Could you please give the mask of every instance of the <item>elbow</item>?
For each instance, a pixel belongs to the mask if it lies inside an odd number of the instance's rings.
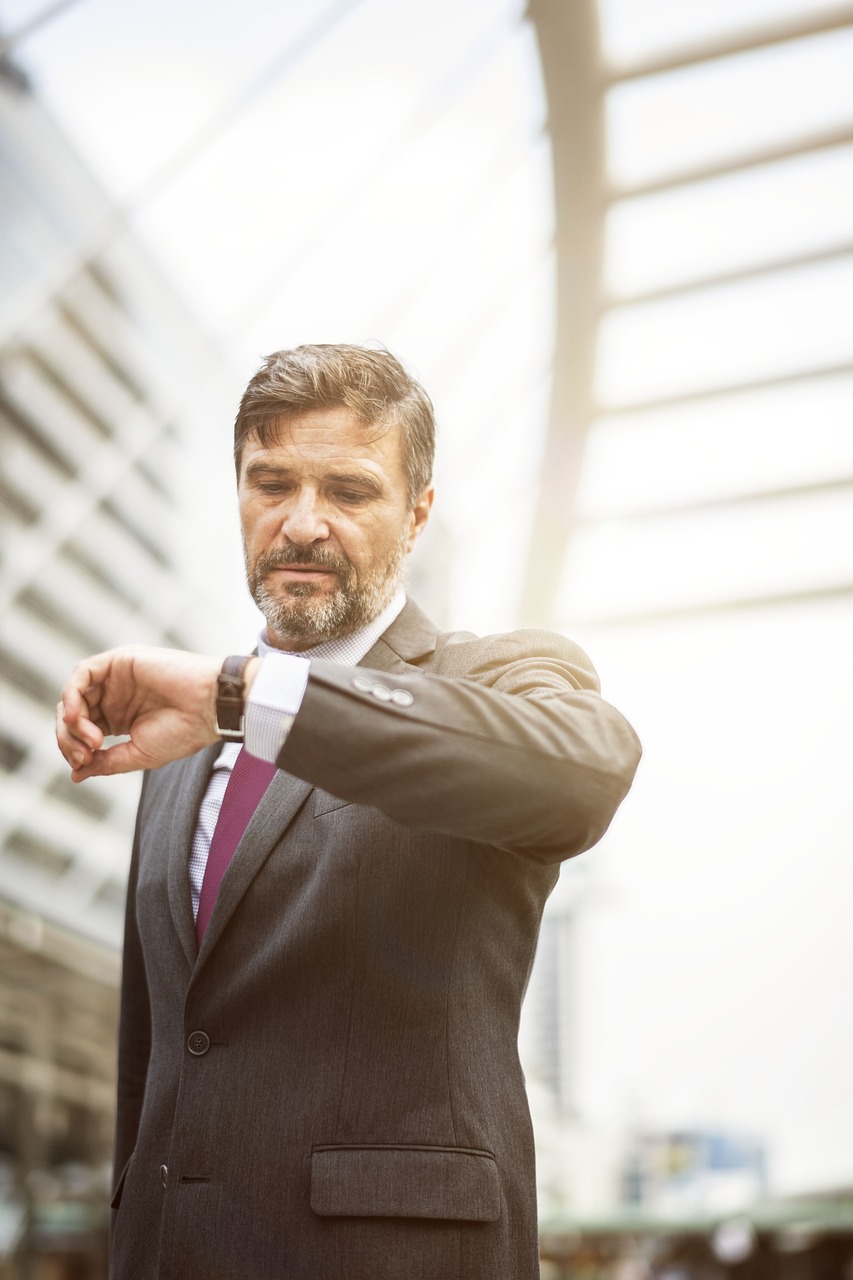
[[[592,848],[602,839],[631,787],[642,753],[639,741],[631,730],[631,736],[617,759],[611,758],[608,768],[591,770],[581,779],[563,789],[562,837],[558,851],[553,848],[543,860],[549,862],[566,860]]]

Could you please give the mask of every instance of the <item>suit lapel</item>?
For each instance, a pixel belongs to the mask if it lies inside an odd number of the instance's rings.
[[[435,652],[439,631],[413,601],[408,599],[403,609],[358,665],[385,671],[404,671],[408,666],[417,665]]]
[[[196,961],[196,942],[188,868],[189,859],[200,805],[206,789],[213,764],[221,748],[221,743],[216,743],[174,766],[176,773],[175,789],[169,796],[172,806],[171,837],[169,843],[168,894],[171,912],[177,932],[191,969]]]

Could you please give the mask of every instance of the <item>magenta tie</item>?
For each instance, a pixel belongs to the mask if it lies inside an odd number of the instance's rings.
[[[203,879],[196,922],[197,941],[200,945],[214,908],[222,879],[237,846],[259,802],[277,770],[277,766],[252,756],[242,747],[229,778],[213,835]]]

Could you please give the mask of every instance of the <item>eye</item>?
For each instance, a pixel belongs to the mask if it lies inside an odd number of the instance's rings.
[[[336,491],[335,495],[338,500],[348,505],[358,505],[366,503],[369,499],[369,495],[363,492],[349,489],[342,489]]]

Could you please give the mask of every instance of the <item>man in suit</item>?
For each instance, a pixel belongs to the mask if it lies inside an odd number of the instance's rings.
[[[434,424],[428,396],[389,353],[318,345],[273,354],[252,379],[240,405],[234,438],[248,584],[267,621],[257,656],[229,660],[133,646],[92,657],[74,669],[57,710],[58,741],[75,779],[145,767],[129,885],[120,1035],[113,1280],[532,1280],[538,1273],[533,1142],[517,1048],[518,1019],[542,911],[562,861],[597,842],[630,785],[640,752],[635,734],[600,696],[596,674],[584,652],[558,635],[530,630],[493,637],[441,633],[402,592],[403,563],[429,518]],[[104,734],[130,734],[129,741],[105,746]]]

